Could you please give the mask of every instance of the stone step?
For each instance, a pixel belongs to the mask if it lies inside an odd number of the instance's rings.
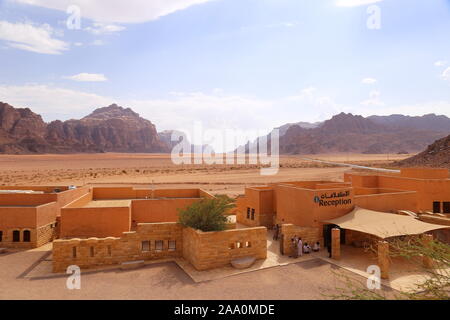
[[[253,257],[245,257],[241,258],[238,258],[231,261],[231,264],[234,268],[239,269],[243,269],[248,268],[257,260]]]
[[[139,268],[144,266],[145,264],[144,260],[140,260],[136,261],[129,261],[121,263],[121,269],[124,270],[134,269]]]

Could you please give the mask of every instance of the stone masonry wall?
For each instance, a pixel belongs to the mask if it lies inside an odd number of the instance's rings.
[[[203,232],[189,228],[183,229],[183,257],[187,260],[198,270],[206,270],[229,265],[232,260],[238,258],[251,256],[257,259],[265,259],[267,256],[267,230],[264,226],[255,228],[239,229],[216,232]]]
[[[283,251],[285,255],[291,255],[293,254],[292,250],[291,239],[295,236],[302,238],[303,244],[307,243],[312,246],[315,242],[319,241],[322,249],[324,242],[322,237],[321,237],[319,228],[311,227],[302,227],[291,224],[281,224],[281,232],[284,236],[283,247]]]
[[[82,268],[89,268],[101,265],[107,265],[116,264],[128,261],[162,259],[160,258],[178,257],[182,256],[183,241],[182,234],[182,226],[176,223],[153,223],[149,224],[138,224],[136,231],[123,233],[122,237],[118,238],[114,237],[81,239],[55,240],[53,243],[53,272],[64,272],[69,265],[76,265]]]

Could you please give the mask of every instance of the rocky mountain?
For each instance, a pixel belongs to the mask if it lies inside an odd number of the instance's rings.
[[[450,119],[444,116],[428,115],[421,117],[411,117],[396,115],[384,117],[374,116],[366,118],[357,115],[341,113],[324,122],[309,128],[297,125],[290,125],[284,134],[280,134],[280,154],[309,154],[349,152],[374,154],[383,153],[409,153],[421,151],[430,143],[450,133]],[[257,141],[246,144],[246,151],[251,145],[255,146]]]
[[[282,136],[286,133],[289,128],[293,126],[298,126],[302,128],[309,129],[318,127],[324,122],[317,122],[313,123],[305,122],[298,122],[296,123],[289,123],[284,125],[277,128],[275,128],[279,130],[279,135]]]
[[[155,127],[150,121],[142,118],[129,108],[123,108],[114,104],[108,107],[97,109],[89,115],[79,120],[56,121],[46,124],[40,116],[27,109],[17,109],[7,104],[0,103],[0,153],[61,153],[84,152],[169,152],[169,146],[160,140]]]
[[[45,139],[46,133],[46,124],[42,119],[40,115],[33,113],[29,108],[15,108],[6,103],[0,102],[0,153],[26,153],[31,152],[36,153],[47,152],[51,149]]]
[[[411,128],[423,130],[450,132],[450,118],[442,115],[429,114],[422,116],[408,116],[397,114],[387,116],[371,116],[367,118],[378,124],[385,125],[392,127],[399,128]]]
[[[400,166],[416,166],[435,167],[450,168],[450,135],[448,136],[436,141],[432,144],[428,146],[426,150],[410,158],[395,163]]]

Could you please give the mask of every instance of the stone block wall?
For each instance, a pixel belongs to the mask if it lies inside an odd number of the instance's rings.
[[[49,224],[38,228],[36,231],[36,247],[39,247],[48,243],[51,242],[58,237],[57,224],[56,220],[55,222]]]
[[[83,269],[95,267],[95,266],[116,264],[128,261],[161,259],[165,258],[182,256],[183,249],[182,226],[176,223],[153,223],[149,224],[138,224],[136,231],[128,232],[124,232],[121,238],[115,237],[80,239],[56,240],[53,243],[53,272],[64,272],[69,265],[76,265]]]
[[[281,232],[284,236],[283,247],[283,251],[285,255],[291,255],[293,254],[292,250],[291,239],[295,236],[302,238],[303,244],[307,243],[312,246],[315,242],[319,241],[319,242],[323,251],[324,247],[323,246],[324,243],[323,238],[320,233],[320,229],[315,227],[302,227],[291,224],[281,224]]]
[[[206,270],[229,265],[232,260],[237,258],[253,256],[257,259],[265,259],[267,256],[267,230],[264,226],[255,228],[239,229],[216,232],[203,232],[189,228],[183,229],[183,257],[187,260],[198,270]]]

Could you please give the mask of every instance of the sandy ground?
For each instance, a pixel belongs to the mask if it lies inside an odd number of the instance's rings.
[[[170,155],[162,154],[128,154],[106,153],[104,154],[44,155],[0,155],[0,185],[54,185],[115,184],[140,185],[160,187],[180,188],[187,187],[199,187],[214,193],[225,193],[233,196],[242,193],[246,185],[252,185],[263,184],[271,182],[320,179],[338,181],[342,178],[342,173],[350,169],[343,167],[337,167],[303,160],[301,156],[280,156],[280,168],[277,175],[267,176],[261,175],[260,166],[254,165],[175,165],[171,160]],[[389,167],[390,162],[407,157],[407,155],[372,155],[350,154],[338,154],[334,155],[310,155],[306,157],[330,161],[344,162],[372,166]]]
[[[66,285],[67,275],[62,275],[45,278],[30,278],[29,276],[43,260],[49,260],[48,251],[40,249],[11,252],[0,256],[0,299],[294,299],[324,299],[337,288],[345,285],[337,279],[335,272],[344,273],[353,278],[365,281],[362,277],[331,264],[318,259],[241,274],[211,281],[196,283],[175,263],[164,263],[149,265],[142,269],[130,271],[113,270],[82,273],[82,290],[67,290]],[[349,168],[337,167],[302,160],[300,156],[282,156],[280,160],[281,167],[277,175],[269,176],[262,176],[258,166],[240,165],[216,165],[212,166],[200,165],[175,166],[168,155],[142,154],[82,154],[78,155],[32,155],[28,156],[0,155],[0,185],[41,185],[100,184],[134,185],[177,188],[184,187],[200,187],[215,193],[224,193],[235,195],[243,193],[245,186],[281,181],[308,180],[327,180],[340,181],[342,174]],[[345,161],[364,165],[389,166],[387,156],[373,155],[345,155],[308,156],[312,158],[341,162]]]
[[[41,259],[48,259],[45,251],[37,250],[11,252],[0,256],[0,280],[0,299],[134,299],[152,299],[175,300],[180,299],[197,300],[210,299],[217,300],[230,299],[234,300],[245,299],[283,299],[290,300],[313,299],[330,299],[330,295],[335,294],[337,288],[341,288],[346,285],[335,275],[344,274],[363,283],[366,279],[318,259],[241,274],[217,280],[196,283],[176,264],[172,262],[149,265],[141,269],[126,271],[116,269],[81,273],[81,290],[70,290],[66,288],[67,275],[62,274],[46,278],[29,278],[28,276],[37,265]],[[391,293],[390,289],[385,288],[386,294]]]

